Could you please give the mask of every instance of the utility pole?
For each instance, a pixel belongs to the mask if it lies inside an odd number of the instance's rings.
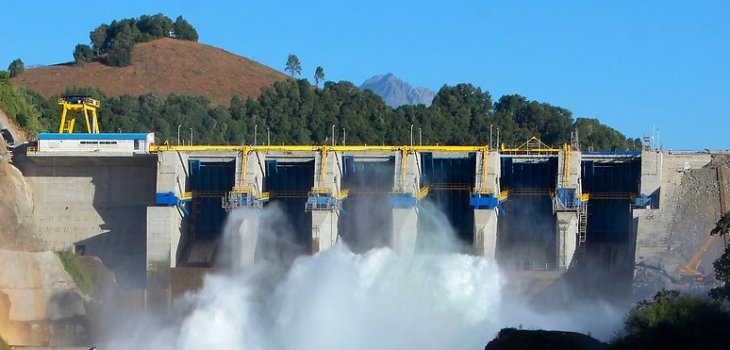
[[[422,146],[422,129],[423,128],[419,127],[419,146]]]
[[[497,148],[499,149],[501,147],[500,138],[500,129],[498,126],[497,131]]]
[[[494,125],[490,124],[489,141],[489,147],[491,148],[493,145],[492,133],[493,131],[493,126]]]
[[[257,124],[255,124],[254,133],[254,146],[257,146]]]
[[[415,125],[411,124],[410,127],[410,145],[412,148],[413,144],[413,126]]]
[[[193,141],[193,128],[190,128],[190,145],[192,146],[194,144]]]
[[[335,144],[335,126],[333,123],[332,128],[332,145],[334,148]]]
[[[342,130],[343,134],[342,145],[345,146],[346,144],[346,130],[344,127]]]
[[[179,147],[180,143],[180,133],[181,125],[178,125],[177,130],[177,144]]]
[[[270,146],[270,127],[267,127],[267,146]]]

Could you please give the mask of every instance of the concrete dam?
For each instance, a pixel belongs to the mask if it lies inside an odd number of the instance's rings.
[[[713,157],[709,153],[671,154],[655,150],[636,152],[582,152],[568,145],[555,150],[533,139],[519,148],[495,150],[484,146],[153,146],[147,151],[116,152],[31,148],[13,160],[34,191],[34,220],[49,249],[73,249],[79,254],[98,256],[110,268],[123,288],[144,291],[147,298],[169,298],[177,271],[220,267],[219,258],[228,248],[222,241],[223,224],[232,209],[276,207],[282,214],[280,225],[287,227],[302,254],[313,254],[331,247],[340,238],[357,252],[386,245],[404,256],[421,250],[425,228],[432,224],[427,208],[435,208],[443,214],[462,244],[459,252],[495,258],[502,270],[560,275],[569,270],[585,268],[610,271],[630,289],[636,265],[650,265],[661,254],[670,230],[656,219],[676,208],[664,204],[666,197],[675,193],[679,185],[676,173],[707,167]],[[257,229],[246,228],[233,254],[234,265],[245,266],[255,262],[258,242]]]

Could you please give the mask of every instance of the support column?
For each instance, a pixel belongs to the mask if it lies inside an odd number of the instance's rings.
[[[170,268],[177,266],[180,253],[188,238],[183,229],[183,214],[180,208],[173,206],[156,206],[147,208],[146,241],[146,268],[147,284],[145,301],[148,309],[166,310],[171,297]],[[158,161],[156,189],[157,193],[174,193],[178,198],[185,192],[188,174],[187,155],[176,152],[158,152]]]
[[[393,225],[392,248],[398,255],[413,255],[415,252],[415,248],[417,236],[417,231],[418,213],[416,207],[409,208],[393,208]]]
[[[496,209],[474,209],[474,252],[477,256],[481,256],[493,259],[496,258],[497,240],[497,231],[498,217]]]
[[[581,215],[585,215],[586,203],[582,195],[581,170],[582,157],[580,151],[572,149],[570,145],[566,144],[558,156],[558,169],[556,189],[556,193],[553,199],[553,210],[556,216],[556,260],[558,269],[565,270],[569,268],[579,246],[585,244],[585,232],[580,232],[585,229],[585,225],[580,223]]]
[[[314,254],[327,249],[334,245],[338,238],[338,224],[339,214],[341,207],[341,201],[345,199],[347,195],[347,191],[343,191],[340,187],[342,175],[342,162],[338,153],[330,151],[328,153],[327,147],[323,147],[315,157],[315,177],[314,186],[309,196],[306,209],[311,212],[312,218],[312,242],[311,253]]]
[[[478,154],[476,161],[475,188],[469,203],[474,207],[474,235],[473,244],[474,254],[492,259],[496,258],[498,221],[499,212],[501,203],[506,199],[506,195],[501,195],[499,181],[501,170],[501,166],[499,153],[495,151],[490,151],[486,148]]]
[[[558,252],[558,267],[561,269],[565,269],[569,268],[578,245],[577,239],[578,233],[578,217],[577,213],[571,212],[557,212],[557,239],[556,244]]]
[[[145,302],[149,310],[167,311],[171,296],[170,270],[173,265],[174,252],[172,248],[175,241],[179,240],[181,218],[176,207],[147,207],[147,246],[146,267],[147,285]]]
[[[268,202],[269,198],[268,194],[262,192],[263,182],[265,175],[265,153],[252,151],[246,145],[236,158],[235,187],[229,192],[223,206],[229,211],[228,224],[238,228],[231,237],[223,238],[231,241],[229,254],[231,254],[232,268],[241,268],[252,265],[255,261],[261,210],[264,203]]]
[[[312,212],[312,254],[328,249],[337,241],[338,235],[338,221],[339,217],[337,211],[333,209],[328,210],[317,210]]]
[[[233,237],[226,237],[224,238],[230,240],[233,268],[238,269],[253,265],[255,261],[256,253],[256,249],[258,241],[258,233],[260,222],[260,209],[255,207],[242,207],[237,209],[232,215],[236,215],[233,217],[229,216],[229,221],[228,225],[234,225],[238,226],[238,230],[233,235]]]
[[[393,212],[393,220],[391,242],[391,246],[394,251],[401,255],[414,255],[417,236],[418,208],[418,201],[428,192],[420,189],[420,178],[421,170],[417,152],[403,149],[396,155],[395,164],[396,168],[394,172],[394,188],[390,198],[390,202]]]

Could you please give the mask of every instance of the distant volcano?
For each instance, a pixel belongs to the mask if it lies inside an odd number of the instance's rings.
[[[359,88],[363,91],[369,89],[382,98],[390,106],[394,108],[404,105],[413,105],[422,104],[430,106],[436,93],[425,87],[413,87],[408,83],[398,78],[390,72],[389,74],[375,76],[365,81]]]

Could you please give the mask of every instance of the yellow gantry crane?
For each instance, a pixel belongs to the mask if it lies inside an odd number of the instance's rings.
[[[62,110],[58,133],[63,134],[65,133],[70,134],[74,132],[74,128],[76,121],[76,117],[79,113],[83,114],[86,124],[86,132],[92,134],[100,133],[99,123],[97,113],[97,109],[101,106],[99,101],[88,96],[82,96],[68,95],[58,99],[57,103],[62,106]]]

